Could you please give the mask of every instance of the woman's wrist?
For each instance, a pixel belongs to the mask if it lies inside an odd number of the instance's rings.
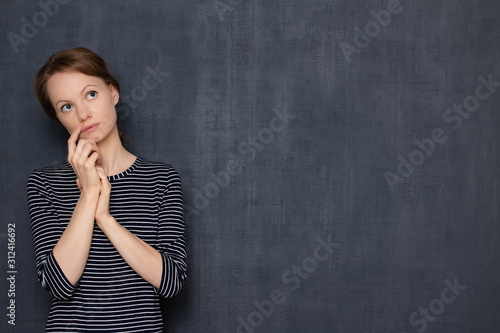
[[[96,204],[99,198],[99,191],[83,191],[82,189],[81,193],[80,198],[81,201],[89,203],[94,203]]]
[[[105,228],[108,228],[116,226],[115,223],[118,224],[116,220],[109,214],[107,215],[102,217],[96,218],[96,222],[98,227],[104,232],[106,232]]]

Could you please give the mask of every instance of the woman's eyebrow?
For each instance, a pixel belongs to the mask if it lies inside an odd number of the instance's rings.
[[[87,85],[80,91],[80,94],[83,93],[84,90],[91,86],[93,86],[97,88],[99,88],[95,85],[91,84]],[[58,101],[57,101],[55,105],[57,106],[60,102],[68,102],[68,100],[60,100]]]
[[[80,94],[84,92],[83,91],[89,87],[89,86],[93,86],[97,88],[97,86],[92,84],[90,84],[86,86],[81,90]]]

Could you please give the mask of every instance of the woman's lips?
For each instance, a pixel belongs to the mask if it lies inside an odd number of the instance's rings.
[[[85,128],[83,131],[83,132],[90,133],[96,130],[99,125],[100,124],[92,124],[94,125],[90,125],[90,126]]]

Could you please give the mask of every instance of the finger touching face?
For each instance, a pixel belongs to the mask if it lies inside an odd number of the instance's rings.
[[[70,139],[74,142],[76,142],[78,140],[80,132],[81,132],[82,127],[83,126],[79,125],[74,129],[72,130],[70,134],[71,134]]]

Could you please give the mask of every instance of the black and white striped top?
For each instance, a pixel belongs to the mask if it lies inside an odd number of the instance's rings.
[[[159,304],[159,297],[172,297],[181,289],[186,278],[186,253],[182,194],[179,175],[171,165],[137,157],[134,163],[124,172],[107,177],[111,184],[109,211],[118,223],[160,252],[163,258],[163,269],[161,285],[158,290],[142,278],[127,264],[98,226],[94,224],[93,237],[86,266],[77,286],[72,286],[63,273],[53,255],[52,250],[68,224],[80,195],[76,182],[76,175],[68,161],[46,168],[34,170],[27,182],[27,195],[30,214],[38,280],[52,297],[52,304],[46,327],[46,332],[163,332],[162,317]]]

